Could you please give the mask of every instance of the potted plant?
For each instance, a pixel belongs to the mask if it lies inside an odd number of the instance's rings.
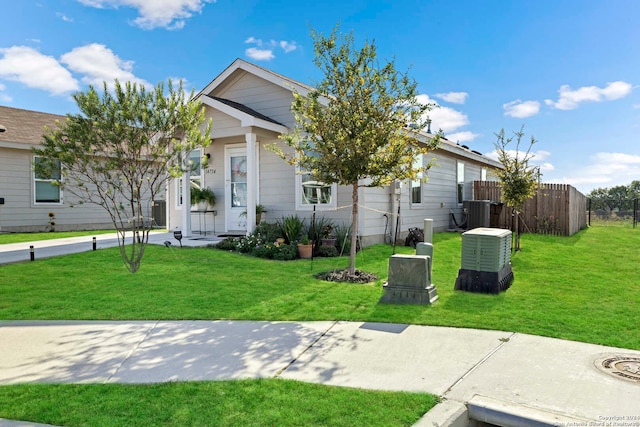
[[[215,196],[212,190],[208,188],[204,187],[203,188],[192,186],[190,190],[191,205],[198,205],[198,211],[205,211],[209,208],[214,206],[216,201]]]
[[[307,235],[303,235],[300,240],[297,246],[298,250],[299,257],[302,258],[312,258],[313,250],[313,244],[309,239]]]
[[[337,240],[333,235],[333,225],[330,223],[326,223],[320,231],[321,239],[321,246],[336,246]]]
[[[257,203],[256,208],[256,225],[257,225],[261,222],[261,218],[262,214],[267,212],[267,209],[262,205]],[[246,217],[247,215],[247,211],[245,210],[239,215],[242,217]]]

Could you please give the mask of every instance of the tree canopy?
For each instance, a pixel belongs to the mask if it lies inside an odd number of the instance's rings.
[[[73,94],[80,113],[67,115],[66,120],[57,123],[57,129],[48,129],[43,138],[42,146],[33,150],[39,159],[34,166],[40,173],[51,176],[51,171],[61,168],[62,176],[56,183],[78,198],[79,203],[91,203],[103,207],[108,213],[119,235],[119,245],[123,260],[132,273],[138,270],[153,222],[151,209],[159,193],[164,190],[167,180],[180,175],[188,166],[188,156],[193,149],[209,145],[210,122],[205,125],[204,109],[199,102],[186,100],[182,82],[175,89],[170,80],[166,86],[160,82],[152,91],[134,83],[122,85],[116,80],[113,92],[109,91],[105,81],[102,95],[91,86],[86,91]],[[131,234],[131,245],[126,245],[125,234],[128,230]]]
[[[640,181],[634,180],[628,185],[619,185],[611,187],[597,188],[592,191],[586,196],[591,199],[591,209],[619,210],[630,209],[633,205],[633,199],[640,198]]]
[[[337,26],[328,37],[312,30],[315,56],[314,62],[323,73],[323,79],[308,93],[294,93],[292,109],[297,125],[290,133],[282,136],[283,142],[293,150],[285,151],[274,145],[273,149],[283,158],[324,183],[352,186],[352,240],[349,271],[355,272],[358,202],[358,190],[359,186],[382,187],[397,180],[416,179],[431,165],[416,165],[414,161],[418,155],[435,148],[439,141],[438,137],[418,139],[418,134],[426,125],[426,113],[434,106],[418,102],[417,82],[396,69],[395,60],[380,63],[374,42],[365,42],[361,49],[355,46],[353,33],[339,35]]]

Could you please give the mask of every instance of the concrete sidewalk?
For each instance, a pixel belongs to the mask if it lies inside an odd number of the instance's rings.
[[[445,400],[426,415],[417,425],[467,425],[469,416],[488,421],[507,418],[512,425],[566,425],[570,422],[601,422],[608,417],[640,417],[640,375],[636,381],[607,373],[596,366],[604,359],[629,358],[629,373],[640,366],[640,352],[516,333],[427,326],[348,322],[154,321],[129,322],[75,321],[42,322],[0,321],[0,384],[45,382],[50,383],[147,383],[171,381],[218,380],[277,377],[315,383],[371,389],[435,393]],[[521,419],[536,420],[537,424],[526,423]]]
[[[68,254],[84,252],[93,250],[93,237],[96,237],[96,248],[100,249],[118,246],[118,235],[114,233],[102,234],[47,240],[0,245],[0,265],[30,260],[30,246],[34,246],[34,256],[36,260],[46,258]],[[206,246],[223,239],[212,235],[204,235],[194,234],[181,240],[182,245],[191,247]],[[149,243],[163,245],[166,240],[175,246],[180,246],[180,242],[174,238],[173,232],[162,232],[152,231],[149,236]],[[130,242],[131,234],[127,232],[126,239]]]

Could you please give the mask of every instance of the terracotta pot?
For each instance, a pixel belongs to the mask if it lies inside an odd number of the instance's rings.
[[[300,258],[305,258],[307,259],[312,258],[313,250],[313,246],[314,245],[310,244],[305,245],[300,243],[297,245],[298,249],[298,253]]]

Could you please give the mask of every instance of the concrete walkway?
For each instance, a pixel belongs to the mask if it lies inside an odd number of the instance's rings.
[[[419,425],[457,425],[442,423],[449,417],[466,421],[474,410],[476,418],[492,411],[502,417],[536,419],[539,425],[559,425],[563,422],[601,421],[606,417],[640,417],[640,381],[621,379],[596,368],[598,360],[617,357],[640,358],[640,352],[516,333],[441,327],[353,322],[152,321],[126,322],[82,321],[0,321],[0,384],[35,383],[150,383],[172,381],[227,380],[246,378],[283,378],[330,385],[370,389],[427,392],[443,396],[445,402],[428,413]],[[515,420],[514,426],[529,425]]]
[[[417,426],[467,426],[470,418],[506,426],[596,425],[617,425],[640,426],[640,351],[608,347],[510,332],[409,325],[351,322],[149,321],[127,322],[86,321],[0,321],[0,384],[35,383],[148,383],[172,381],[219,380],[247,378],[283,378],[323,384],[371,389],[435,393],[444,400],[422,418]],[[41,257],[91,250],[92,236],[33,243]],[[0,246],[0,263],[28,254],[29,243]],[[172,233],[154,233],[151,241],[159,245],[168,240],[177,245]],[[98,248],[117,245],[114,235],[97,236]],[[182,245],[197,246],[210,244],[212,240],[185,239]],[[0,427],[34,426],[29,423],[0,420]]]
[[[101,249],[110,247],[114,247],[118,245],[118,237],[116,233],[109,233],[107,234],[101,234],[67,238],[18,243],[8,244],[0,244],[0,265],[18,262],[30,261],[30,246],[34,246],[34,259],[40,259],[93,250],[93,237],[96,237],[96,249]],[[194,234],[188,237],[184,237],[181,241],[183,246],[206,246],[221,240],[221,238],[211,235],[202,236],[198,234]],[[152,231],[149,237],[149,243],[162,245],[166,241],[171,242],[172,245],[180,246],[180,242],[175,239],[172,232],[158,232]],[[126,240],[130,241],[131,237],[127,232]]]

